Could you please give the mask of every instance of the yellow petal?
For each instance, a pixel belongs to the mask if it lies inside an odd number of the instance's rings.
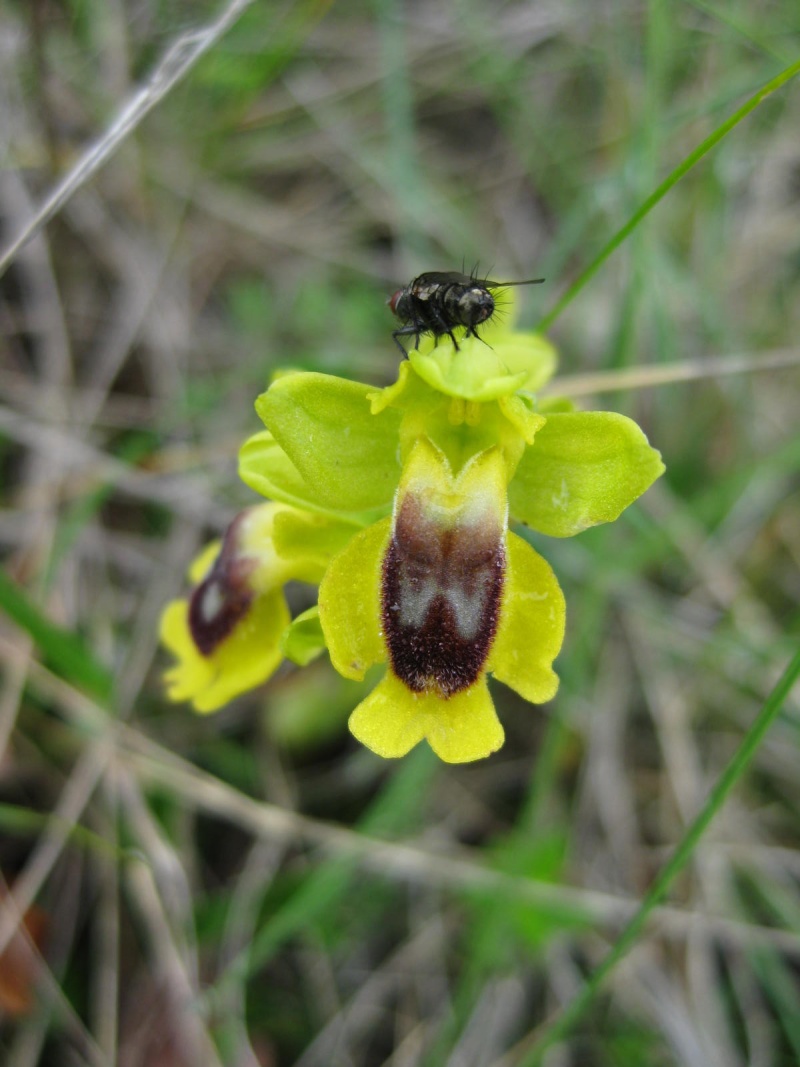
[[[371,665],[386,659],[386,651],[381,634],[380,609],[380,587],[382,563],[390,532],[390,518],[386,518],[357,534],[331,562],[321,583],[319,593],[320,620],[333,665],[345,677],[360,680]]]
[[[161,641],[176,658],[178,662],[164,673],[168,699],[176,702],[191,699],[195,693],[206,688],[213,677],[214,672],[210,661],[200,654],[192,639],[188,623],[188,600],[176,600],[169,603],[162,612],[160,635]]]
[[[219,553],[222,544],[222,540],[216,540],[206,546],[192,562],[188,570],[188,576],[192,585],[197,585],[201,583],[211,569]]]
[[[505,589],[498,632],[490,655],[488,668],[494,676],[533,703],[542,703],[552,698],[557,691],[559,680],[552,668],[552,662],[562,646],[565,626],[565,603],[563,594],[551,567],[525,541],[510,533],[507,540],[508,558]]]
[[[265,682],[281,662],[280,638],[291,618],[282,594],[279,590],[256,598],[247,614],[238,622],[235,628],[208,657],[201,655],[193,642],[188,623],[188,602],[184,600],[170,602],[162,617],[161,640],[179,661],[164,674],[169,699],[175,701],[191,700],[197,712],[216,711],[234,697]]]
[[[470,762],[487,756],[501,747],[504,739],[503,729],[498,720],[484,678],[469,689],[444,699],[433,693],[414,693],[395,677],[390,671],[372,693],[353,712],[349,721],[349,727],[354,736],[373,751],[386,758],[396,758],[404,755],[425,737],[435,753],[445,762],[454,763]]]

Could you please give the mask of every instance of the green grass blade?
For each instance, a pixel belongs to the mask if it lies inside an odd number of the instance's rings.
[[[590,1006],[605,979],[638,939],[651,912],[664,898],[673,882],[686,865],[701,837],[749,765],[800,674],[800,650],[799,648],[764,704],[736,752],[714,786],[706,802],[645,896],[638,910],[603,961],[569,1005],[542,1034],[522,1062],[523,1067],[534,1067],[541,1063],[545,1051],[569,1032]]]
[[[748,952],[747,959],[768,999],[790,1045],[796,1062],[800,1063],[800,1004],[796,977],[792,970],[776,951],[764,950]]]
[[[97,660],[77,635],[58,626],[48,619],[17,584],[0,567],[0,606],[18,626],[27,632],[40,648],[47,662],[56,673],[70,683],[82,687],[97,699],[106,702],[110,699],[113,689],[113,674]]]
[[[69,820],[65,820],[50,812],[40,812],[19,805],[0,802],[0,830],[3,834],[22,838],[34,837],[43,833],[49,828],[55,828],[63,831],[69,841],[74,845],[85,849],[87,853],[117,862],[123,861],[126,857],[125,851],[97,833]]]
[[[536,329],[545,332],[611,255],[670,190],[686,174],[715,146],[770,95],[800,73],[800,60],[797,60],[761,88],[692,151],[664,180],[641,205],[621,228],[617,231],[539,323]]]

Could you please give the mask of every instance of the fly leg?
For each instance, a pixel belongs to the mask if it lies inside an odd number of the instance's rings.
[[[399,328],[392,332],[392,337],[403,356],[403,358],[407,358],[408,354],[399,339],[402,336],[415,336],[414,349],[418,348],[420,336],[420,331],[417,324],[411,324]]]
[[[449,336],[453,344],[456,351],[459,351],[459,345],[453,333],[451,324],[447,320],[439,311],[436,307],[428,305],[427,314],[432,323],[431,332],[433,332],[437,341],[439,336]]]

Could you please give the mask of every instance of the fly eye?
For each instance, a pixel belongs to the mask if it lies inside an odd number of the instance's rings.
[[[397,289],[387,301],[389,307],[393,314],[400,316],[402,316],[404,311],[404,305],[405,289]]]

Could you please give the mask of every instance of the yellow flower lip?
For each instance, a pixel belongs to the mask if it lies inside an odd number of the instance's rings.
[[[481,678],[470,688],[456,693],[446,700],[431,692],[412,693],[390,670],[369,696],[357,706],[350,717],[349,728],[357,740],[385,759],[403,757],[419,742],[426,740],[438,757],[447,763],[464,763],[486,758],[501,747],[504,741],[504,731],[497,717],[485,679]]]
[[[280,638],[291,620],[282,591],[278,590],[254,599],[248,611],[225,639],[208,655],[203,655],[195,643],[190,629],[187,600],[174,600],[167,605],[162,615],[160,636],[164,645],[176,658],[176,663],[163,674],[168,698],[173,701],[191,701],[196,711],[204,713],[218,710],[237,696],[265,682],[276,669],[281,661]]]
[[[281,660],[280,636],[291,620],[281,587],[287,571],[273,550],[272,537],[277,515],[287,510],[284,505],[266,504],[240,512],[226,530],[221,544],[208,546],[189,569],[194,588],[189,598],[170,602],[161,617],[161,639],[177,660],[165,674],[168,697],[173,700],[191,700],[198,712],[217,710],[236,696],[262,683],[274,672]]]
[[[360,679],[372,664],[389,661],[389,669],[383,681],[351,714],[350,729],[360,741],[384,757],[399,757],[424,738],[445,762],[463,762],[483,758],[501,746],[504,737],[485,682],[488,671],[529,699],[538,702],[552,698],[559,682],[551,666],[564,637],[564,600],[551,568],[525,542],[506,531],[505,464],[498,446],[478,454],[454,477],[442,452],[426,438],[420,439],[408,459],[396,500],[394,515],[360,532],[331,562],[319,590],[320,621],[334,666],[343,676]]]
[[[282,640],[291,620],[282,585],[291,579],[318,583],[331,556],[348,540],[352,528],[282,504],[268,503],[241,512],[229,526],[221,544],[208,546],[189,569],[194,589],[189,598],[172,601],[165,609],[161,621],[161,639],[177,660],[165,673],[167,695],[172,701],[190,700],[198,712],[215,711],[236,696],[266,681],[283,659]]]

